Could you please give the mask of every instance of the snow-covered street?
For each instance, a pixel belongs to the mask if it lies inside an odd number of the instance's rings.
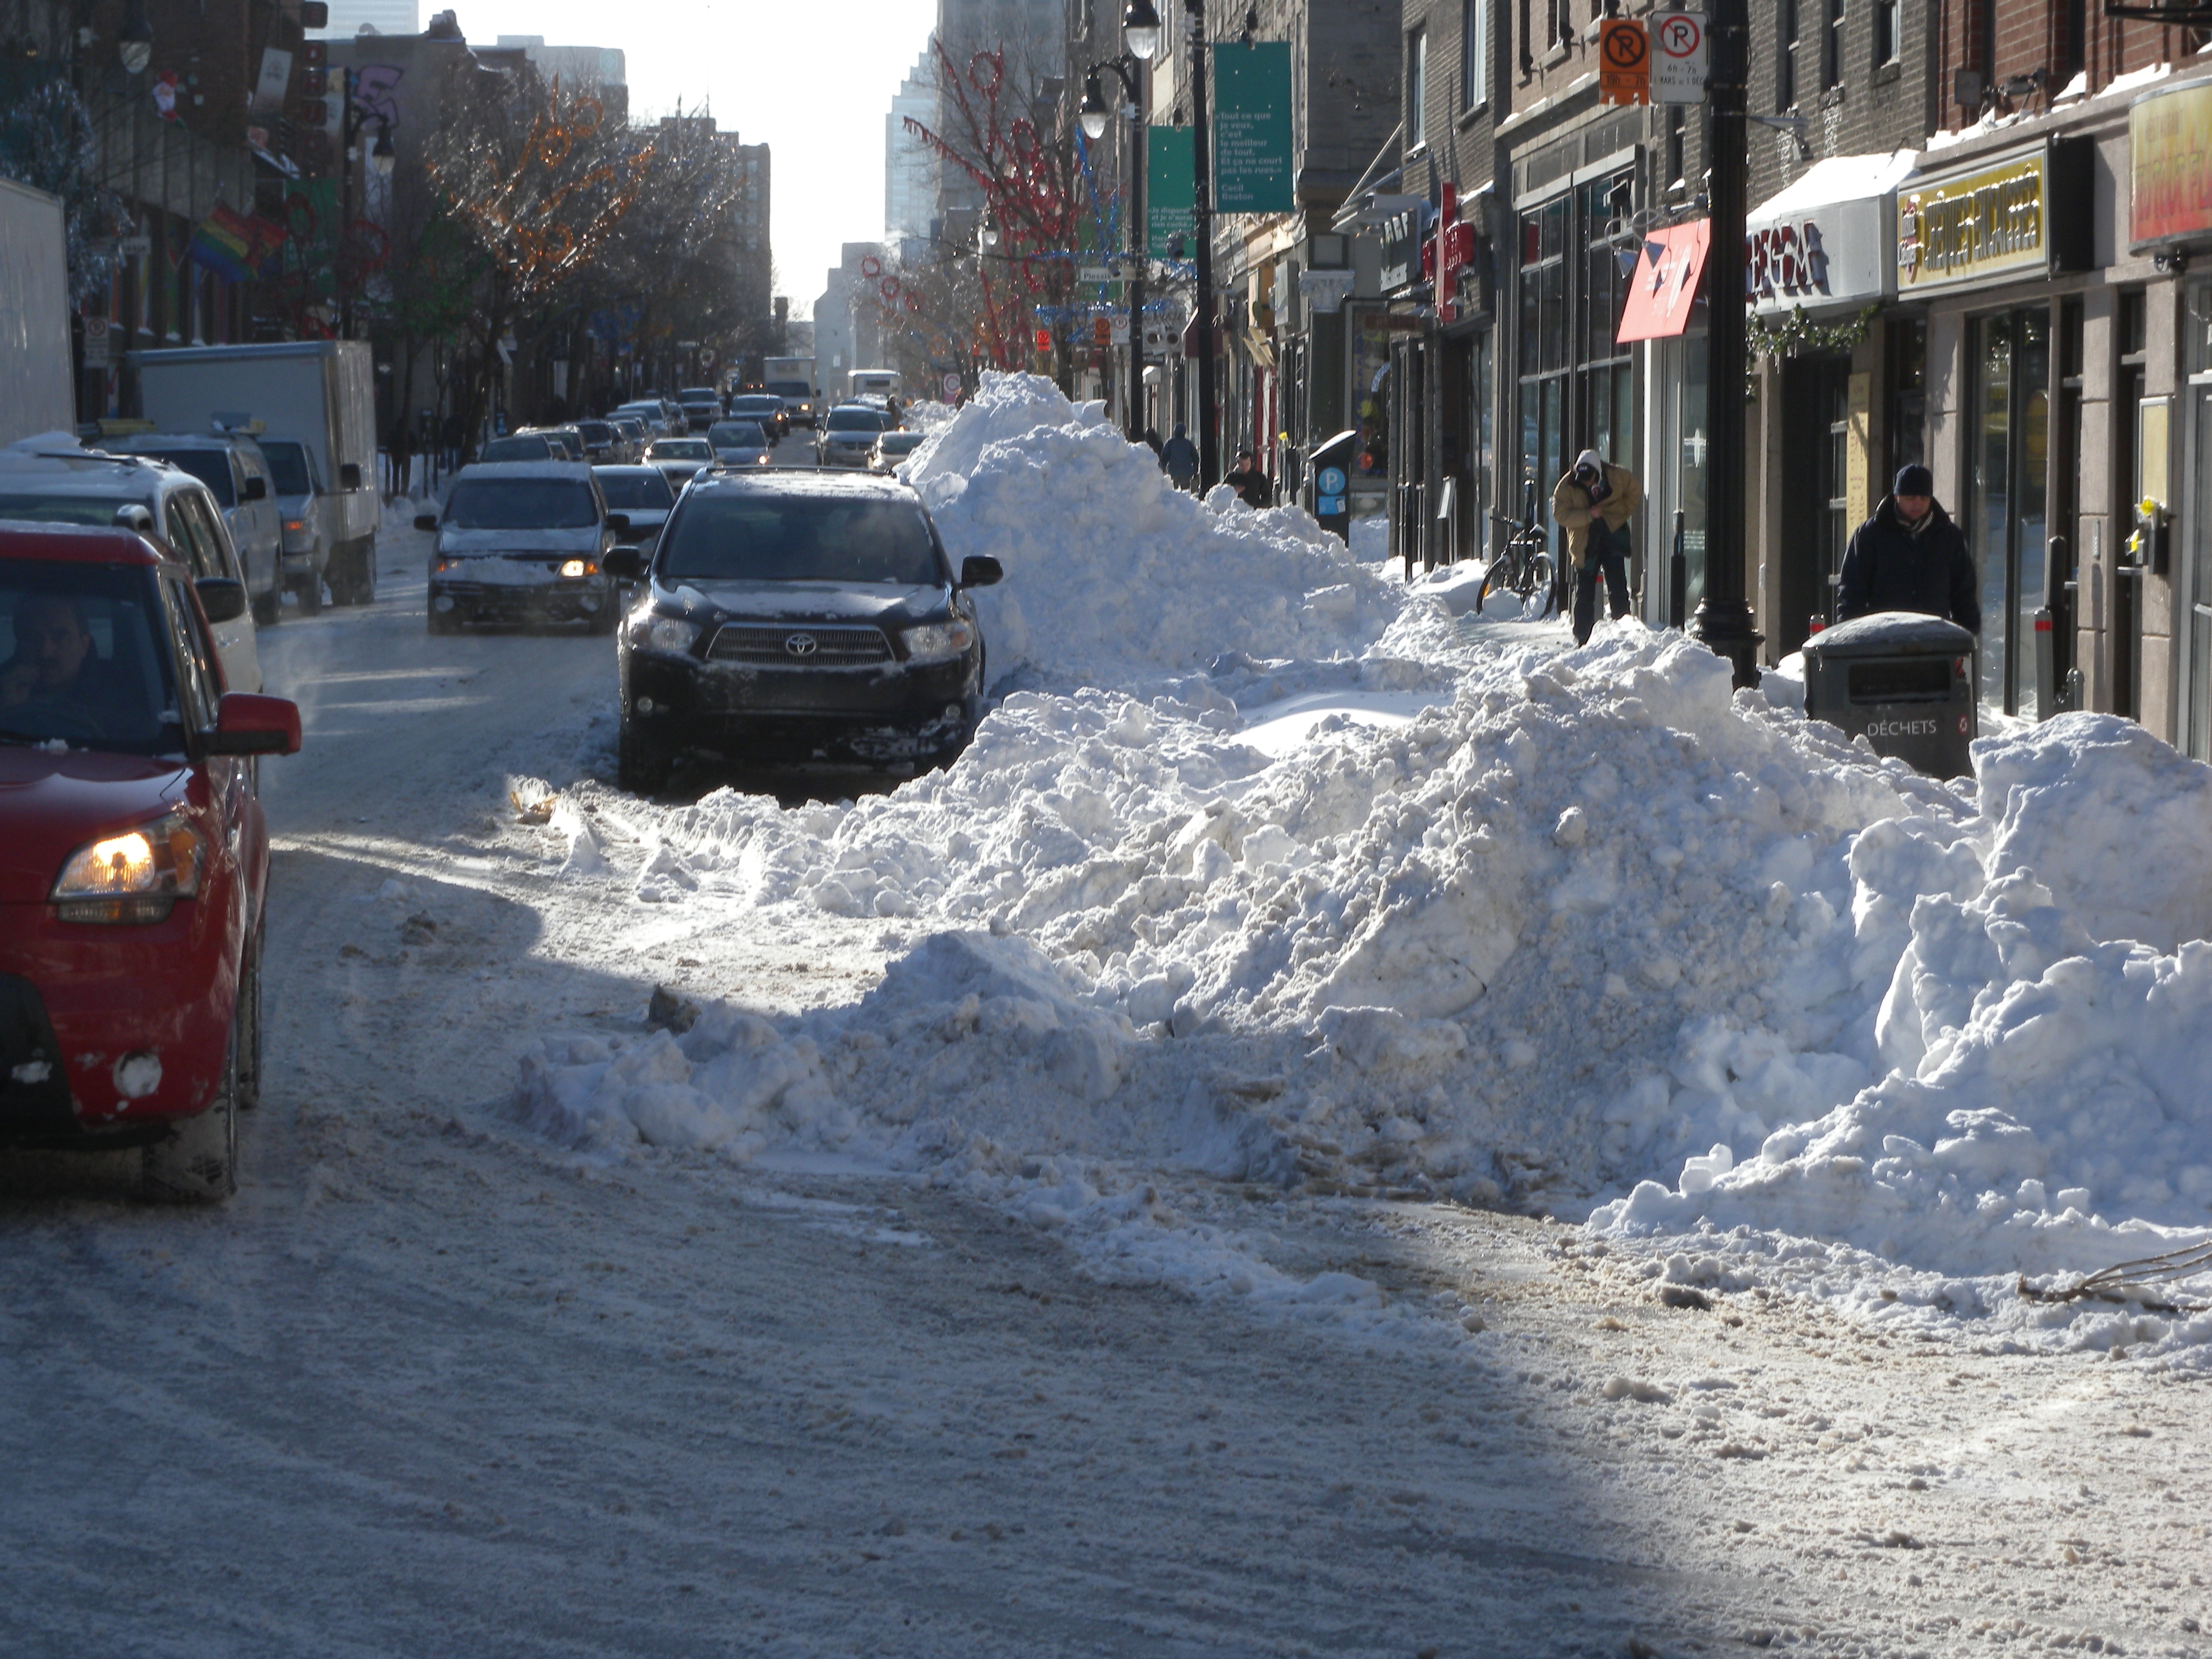
[[[2212,1186],[2212,915],[2145,896],[2212,889],[2206,769],[2081,715],[1985,744],[1980,791],[1920,780],[1802,720],[1785,682],[1733,699],[1717,658],[1626,623],[1573,654],[1562,624],[1459,618],[1304,520],[1172,495],[1146,456],[1036,384],[1006,380],[908,465],[953,553],[1002,556],[1010,580],[981,596],[1000,704],[955,767],[846,801],[640,800],[613,787],[614,667],[604,638],[425,635],[422,538],[387,515],[381,599],[263,633],[268,684],[301,704],[307,746],[261,772],[272,828],[266,1097],[245,1126],[241,1192],[206,1213],[146,1209],[85,1161],[15,1153],[0,1164],[0,1455],[9,1650],[38,1654],[1577,1655],[1717,1651],[2212,1653],[2207,1277],[2081,1309],[2017,1293],[2203,1240]]]

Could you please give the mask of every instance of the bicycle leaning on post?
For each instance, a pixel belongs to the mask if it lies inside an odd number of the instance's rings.
[[[1524,495],[1523,517],[1517,520],[1502,514],[1492,513],[1491,517],[1513,532],[1488,567],[1478,592],[1475,610],[1479,615],[1492,593],[1510,592],[1520,601],[1523,613],[1540,619],[1553,614],[1561,603],[1554,560],[1548,550],[1547,532],[1537,517],[1535,484],[1529,479]]]

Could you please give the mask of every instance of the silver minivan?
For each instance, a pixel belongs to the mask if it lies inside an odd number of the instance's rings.
[[[178,434],[144,433],[112,441],[107,446],[117,453],[155,457],[198,477],[216,499],[241,563],[255,620],[264,627],[281,620],[283,593],[289,584],[283,562],[282,525],[268,461],[255,439],[241,433]],[[315,575],[315,608],[319,610],[320,574]]]

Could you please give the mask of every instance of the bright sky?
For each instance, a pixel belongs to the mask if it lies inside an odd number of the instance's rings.
[[[935,0],[844,0],[822,6],[755,0],[702,0],[683,8],[606,6],[602,0],[420,0],[422,17],[451,5],[469,40],[488,45],[501,34],[541,34],[549,45],[617,47],[625,52],[633,116],[657,115],[708,105],[722,129],[772,146],[771,235],[781,291],[792,295],[795,312],[809,309],[845,240],[877,240],[883,232],[884,118],[893,95],[925,46],[935,19]]]

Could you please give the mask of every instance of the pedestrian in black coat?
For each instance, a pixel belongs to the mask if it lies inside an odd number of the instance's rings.
[[[1977,575],[1963,533],[1932,495],[1932,474],[1925,466],[1912,465],[1898,471],[1891,494],[1852,535],[1844,555],[1836,599],[1837,622],[1880,611],[1903,611],[1943,617],[1979,634],[1981,621]]]

